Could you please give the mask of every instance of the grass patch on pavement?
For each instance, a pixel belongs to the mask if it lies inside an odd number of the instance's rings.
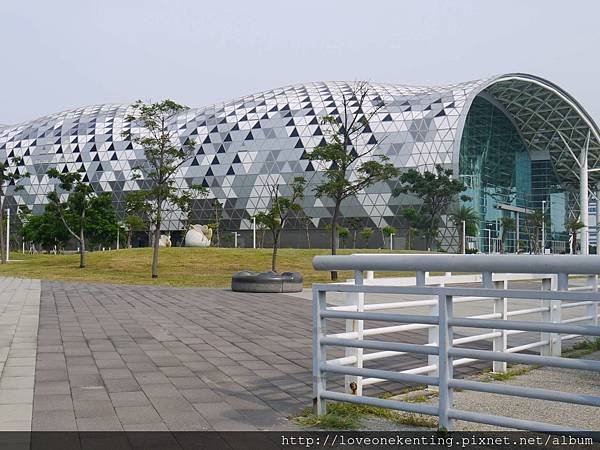
[[[195,248],[177,248],[161,248],[159,255],[159,279],[153,280],[150,275],[152,252],[152,248],[140,248],[99,252],[88,252],[87,257],[87,267],[83,269],[78,268],[79,258],[78,254],[56,255],[42,254],[32,255],[12,252],[10,264],[0,265],[0,276],[8,276],[63,281],[162,285],[178,287],[229,287],[232,273],[242,270],[265,271],[271,268],[271,249]],[[306,288],[316,282],[329,282],[329,273],[324,271],[315,271],[312,267],[313,256],[330,254],[328,249],[293,249],[285,248],[279,250],[278,265],[279,271],[300,271],[303,275]],[[402,253],[398,251],[364,249],[341,249],[338,254],[365,253]],[[401,273],[386,273],[386,276],[414,276],[414,271]],[[353,277],[353,272],[339,272],[340,281]]]
[[[527,373],[536,368],[536,366],[520,366],[518,367],[509,367],[506,372],[490,372],[485,375],[490,379],[488,380],[499,381],[506,381],[518,376],[523,375]]]
[[[313,414],[312,409],[308,408],[303,411],[298,417],[293,418],[294,422],[302,426],[329,429],[356,429],[360,427],[362,418],[368,417],[382,419],[400,425],[406,425],[418,427],[437,428],[438,424],[437,418],[413,413],[405,412],[374,406],[342,402],[327,402],[327,413],[319,417]],[[402,400],[410,403],[418,403],[427,401],[427,397],[424,395],[413,398]],[[381,396],[381,398],[389,398],[393,395],[390,394]]]
[[[576,343],[569,349],[563,352],[563,356],[569,358],[579,358],[600,351],[600,338],[590,339],[586,338],[581,341]]]

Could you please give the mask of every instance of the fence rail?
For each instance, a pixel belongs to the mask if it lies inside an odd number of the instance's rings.
[[[567,430],[557,425],[461,411],[453,407],[452,396],[454,388],[594,406],[600,406],[600,397],[455,379],[452,368],[478,361],[491,361],[495,372],[504,372],[508,363],[515,363],[588,370],[600,372],[600,361],[561,358],[561,341],[582,336],[599,337],[597,275],[600,271],[600,258],[592,256],[571,256],[525,255],[521,256],[487,255],[353,255],[315,257],[313,264],[317,270],[353,270],[356,276],[351,282],[336,284],[317,284],[313,286],[313,379],[315,410],[317,414],[325,414],[327,400],[346,401],[438,416],[440,427],[451,430],[456,419],[531,430]],[[363,396],[363,387],[389,381],[439,386],[439,401],[436,407]],[[365,368],[363,363],[407,354],[427,355],[427,365],[401,371]],[[370,337],[415,330],[427,330],[428,343],[416,344],[374,340]],[[493,304],[493,313],[461,317],[454,314],[455,304],[487,301]],[[364,294],[387,294],[409,296],[406,300],[365,305]],[[415,278],[373,279],[373,271],[401,271],[415,270]],[[345,374],[345,393],[335,392],[327,389],[327,374]],[[536,333],[538,337],[533,341],[510,347],[508,338],[523,333]],[[509,288],[509,281],[535,281],[541,284],[540,290]],[[346,304],[339,306],[327,306],[327,293],[337,292],[346,294]],[[345,320],[346,332],[327,334],[327,320]],[[454,338],[454,331],[456,327],[487,330],[478,334]],[[492,351],[457,346],[487,340],[492,342]],[[327,347],[345,348],[345,356],[327,360]],[[585,275],[585,285],[569,287],[569,274]],[[585,313],[566,319],[562,318],[562,310],[584,307]],[[406,314],[403,309],[427,307],[429,314]],[[521,308],[523,301],[539,300],[540,306]],[[365,329],[365,321],[380,322],[388,325]],[[540,320],[515,320],[516,316],[541,316]],[[450,286],[454,283],[480,283],[478,287]],[[480,273],[473,275],[451,275],[447,272],[472,272],[476,270]],[[517,310],[508,310],[508,302],[522,303]],[[446,272],[444,276],[427,276],[430,271]],[[423,300],[414,300],[415,295],[433,297]],[[540,354],[530,354],[534,350]]]

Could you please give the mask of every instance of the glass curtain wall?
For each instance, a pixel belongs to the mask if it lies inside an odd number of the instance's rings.
[[[484,252],[541,251],[541,222],[535,213],[542,210],[542,200],[545,201],[544,217],[546,221],[546,242],[562,238],[558,235],[564,228],[565,199],[548,160],[532,161],[518,130],[504,112],[484,97],[475,97],[467,116],[461,141],[459,165],[460,178],[469,187],[465,193],[470,199],[461,201],[462,205],[471,207],[477,215],[479,220],[477,235],[467,239],[468,247]]]

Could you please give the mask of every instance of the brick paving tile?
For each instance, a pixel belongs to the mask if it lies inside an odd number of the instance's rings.
[[[37,357],[30,346],[15,347],[11,366],[16,380],[8,380],[16,386],[27,383],[30,373],[17,367],[35,369],[33,429],[129,430],[217,430],[294,429],[295,425],[286,418],[310,406],[312,397],[311,358],[311,306],[308,300],[277,294],[241,294],[219,289],[201,289],[42,282],[39,319]],[[415,343],[425,341],[425,333],[403,334],[404,341]],[[332,377],[328,384],[333,389],[340,389],[343,377]],[[409,368],[417,359],[407,356],[400,365]],[[373,387],[371,393],[381,392],[381,388]]]

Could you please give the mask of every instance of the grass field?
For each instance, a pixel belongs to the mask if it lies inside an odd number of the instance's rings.
[[[159,279],[153,280],[150,276],[151,248],[137,248],[125,250],[87,253],[87,267],[80,270],[78,266],[79,258],[78,254],[58,255],[11,253],[11,262],[6,265],[0,265],[0,276],[10,276],[51,280],[129,284],[142,284],[196,287],[229,287],[232,274],[243,269],[262,271],[270,269],[271,249],[189,248],[165,248],[160,250],[159,263]],[[313,256],[330,253],[327,249],[280,249],[278,260],[278,271],[298,271],[302,273],[307,287],[314,282],[329,282],[329,272],[316,272],[312,267]],[[385,250],[354,250],[339,250],[340,254],[363,252],[391,253]],[[340,279],[353,277],[351,272],[340,272]],[[408,273],[396,275],[410,275]]]

